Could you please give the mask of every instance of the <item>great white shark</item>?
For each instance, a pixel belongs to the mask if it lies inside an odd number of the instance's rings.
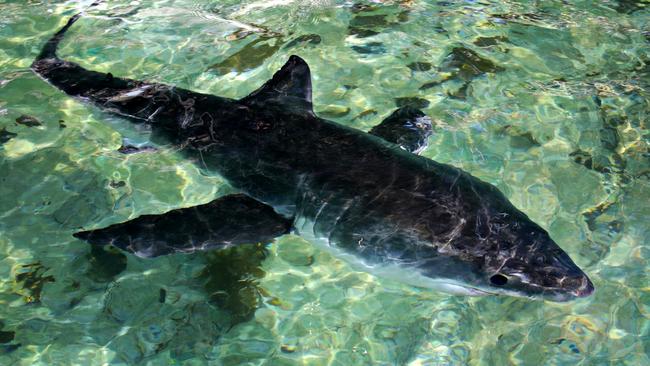
[[[241,193],[222,197],[204,205],[178,209],[159,215],[146,215],[104,228],[74,233],[76,237],[97,245],[111,244],[140,256],[147,257],[271,241],[274,237],[293,232],[332,252],[358,269],[416,286],[467,295],[505,295],[563,301],[589,296],[595,289],[590,279],[552,239],[547,232],[510,203],[498,189],[460,169],[417,155],[431,131],[430,120],[419,110],[408,107],[399,109],[368,134],[318,117],[312,109],[310,68],[302,58],[294,56],[267,82],[245,98],[237,100],[199,93],[169,85],[133,80],[90,70],[57,57],[56,50],[65,33],[80,18],[78,13],[47,42],[31,67],[41,77],[69,95],[93,103],[103,110],[149,126],[154,134],[221,175]]]

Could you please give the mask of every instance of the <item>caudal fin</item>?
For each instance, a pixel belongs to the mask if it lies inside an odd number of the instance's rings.
[[[60,42],[63,38],[66,31],[81,17],[82,13],[78,13],[69,19],[66,25],[55,34],[52,38],[47,41],[38,57],[36,58],[35,63],[40,60],[52,58],[57,58],[56,51]]]

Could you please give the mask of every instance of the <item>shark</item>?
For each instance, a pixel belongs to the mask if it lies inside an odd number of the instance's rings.
[[[242,99],[232,99],[187,90],[176,86],[130,79],[93,71],[58,57],[56,51],[67,30],[80,18],[82,13],[72,16],[62,28],[47,41],[31,67],[40,77],[66,94],[151,129],[152,136],[176,147],[183,156],[202,162],[206,168],[224,177],[237,192],[198,206],[178,208],[162,214],[145,215],[111,226],[72,233],[75,237],[95,245],[112,245],[143,258],[260,243],[267,243],[284,234],[294,233],[351,264],[352,268],[414,286],[467,296],[503,295],[561,302],[587,297],[595,291],[592,281],[542,227],[517,208],[494,186],[458,168],[418,155],[432,133],[431,119],[414,107],[401,107],[367,133],[319,117],[313,110],[310,66],[295,54],[266,83]]]

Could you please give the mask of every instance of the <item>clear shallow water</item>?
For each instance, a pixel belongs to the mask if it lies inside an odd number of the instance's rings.
[[[325,365],[398,364],[429,365],[650,364],[650,224],[650,131],[650,4],[643,1],[514,2],[464,1],[436,2],[232,1],[112,1],[93,10],[70,30],[59,55],[93,69],[131,78],[153,80],[228,97],[243,97],[266,80],[294,53],[309,61],[313,73],[315,109],[319,115],[367,131],[402,103],[417,103],[435,120],[436,131],[423,155],[458,166],[499,187],[512,202],[545,228],[593,279],[597,290],[592,297],[564,304],[501,297],[467,298],[421,290],[360,273],[296,236],[281,237],[265,250],[259,246],[146,260],[111,251],[93,250],[70,235],[81,227],[100,227],[132,217],[205,202],[232,191],[218,175],[205,173],[170,150],[126,156],[116,152],[124,136],[146,142],[146,132],[66,96],[42,81],[27,69],[45,40],[71,16],[92,1],[0,1],[0,200],[0,365],[104,364]]]

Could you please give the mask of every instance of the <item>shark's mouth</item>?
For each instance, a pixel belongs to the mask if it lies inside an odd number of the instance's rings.
[[[468,291],[468,296],[483,296],[494,295],[498,295],[498,293],[490,292],[475,288],[471,287],[465,287],[465,290]]]
[[[449,282],[445,283],[441,282],[441,283],[434,287],[438,290],[455,295],[472,296],[476,297],[481,296],[496,295],[500,295],[495,292],[491,292],[480,289],[455,282]]]

